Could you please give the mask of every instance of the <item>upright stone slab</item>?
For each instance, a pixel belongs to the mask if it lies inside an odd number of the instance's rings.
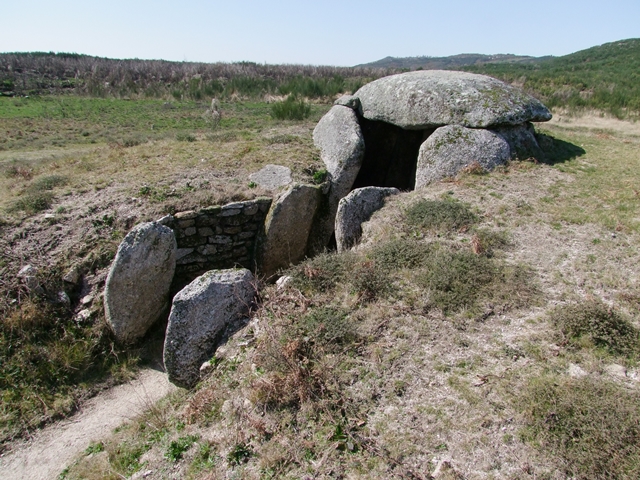
[[[314,143],[320,150],[321,157],[327,169],[330,183],[327,207],[322,218],[318,218],[318,225],[314,226],[314,242],[320,250],[326,247],[333,233],[335,216],[339,200],[349,193],[360,170],[365,151],[364,138],[355,112],[351,108],[341,105],[335,105],[330,110],[320,121],[314,130],[313,135]]]
[[[510,148],[506,140],[498,134],[488,130],[467,128],[457,125],[449,125],[438,129],[424,142],[420,148],[417,164],[415,189],[419,189],[435,181],[450,177],[454,177],[465,168],[475,166],[481,168],[485,171],[489,171],[499,165],[505,164],[510,158]]]
[[[126,343],[133,342],[142,337],[168,306],[169,291],[176,267],[176,240],[172,229],[155,222],[151,222],[138,225],[128,233],[120,245],[106,281],[104,302],[106,318],[118,341]]]
[[[285,268],[302,260],[305,256],[309,236],[315,216],[321,201],[322,192],[320,187],[308,185],[295,185],[278,197],[275,201],[265,221],[264,235],[259,247],[258,260],[258,267],[260,274],[268,278],[272,277],[279,269]]]
[[[476,128],[484,128],[503,125],[517,125],[530,121],[547,121],[551,119],[551,113],[540,101],[520,90],[489,76],[453,71],[427,70],[404,73],[381,78],[363,86],[353,95],[360,100],[360,112],[366,119],[383,121],[407,129],[425,129],[454,124]]]
[[[545,161],[545,155],[539,145],[535,136],[535,131],[532,123],[526,123],[522,125],[495,128],[494,131],[504,138],[510,146],[511,154],[511,159],[524,160],[532,158],[541,161]]]
[[[240,319],[247,314],[256,294],[255,279],[248,269],[230,269],[226,270],[212,270],[197,278],[174,296],[167,328],[163,354],[165,368],[171,382],[180,387],[191,388],[198,382],[200,366],[214,355],[220,337],[227,325]]]
[[[369,187],[365,187],[354,190],[345,197],[340,200],[336,216],[335,227],[336,240],[338,252],[342,252],[351,248],[359,242],[362,235],[362,223],[370,219],[372,214],[384,206],[384,201],[387,196],[398,194],[399,190],[395,188]]]

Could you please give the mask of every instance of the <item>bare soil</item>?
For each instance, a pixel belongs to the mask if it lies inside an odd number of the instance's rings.
[[[31,439],[14,444],[11,450],[0,457],[0,469],[5,480],[48,480],[57,478],[73,459],[87,448],[92,441],[97,441],[111,433],[113,429],[137,416],[149,408],[156,402],[176,388],[169,383],[164,372],[146,368],[140,372],[134,380],[105,391],[86,402],[78,413],[72,417],[51,425],[36,433]]]

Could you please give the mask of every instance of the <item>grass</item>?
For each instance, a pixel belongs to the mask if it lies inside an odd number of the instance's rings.
[[[290,95],[283,101],[274,103],[271,108],[271,114],[273,118],[281,120],[302,120],[308,118],[311,112],[311,106],[301,99],[299,99],[294,95]]]
[[[600,348],[613,355],[634,356],[638,355],[638,341],[640,337],[639,332],[620,312],[598,301],[592,300],[577,304],[568,304],[554,309],[550,314],[550,320],[560,331],[565,341],[578,348],[583,347]]]
[[[441,460],[449,459],[451,476],[502,478],[545,478],[602,476],[633,477],[637,472],[637,400],[635,393],[636,353],[631,349],[638,322],[637,245],[640,204],[635,194],[638,136],[562,125],[545,127],[549,163],[515,162],[489,175],[463,175],[459,180],[396,196],[364,226],[363,244],[354,252],[320,254],[287,271],[294,279],[286,288],[264,287],[262,304],[251,323],[216,352],[212,371],[194,391],[184,392],[92,445],[66,473],[67,478],[122,478],[143,469],[186,478],[350,478],[428,478]],[[278,158],[297,178],[311,183],[319,165],[310,135],[318,116],[329,107],[313,105],[310,118],[298,122],[272,119],[270,103],[222,102],[222,124],[213,132],[208,124],[194,127],[198,102],[172,100],[172,108],[161,106],[157,114],[179,118],[193,107],[194,118],[185,120],[185,129],[146,129],[143,118],[130,111],[130,127],[119,132],[146,143],[85,143],[92,126],[83,116],[29,119],[34,124],[77,122],[88,135],[58,132],[62,148],[23,139],[0,155],[0,204],[4,209],[3,240],[0,256],[2,281],[13,277],[31,247],[57,260],[55,269],[33,262],[57,279],[75,262],[93,266],[86,279],[105,270],[122,235],[137,221],[157,218],[165,212],[259,194],[259,187],[250,188],[245,175]],[[4,300],[3,336],[6,385],[3,418],[13,433],[31,427],[48,415],[63,415],[111,369],[121,371],[124,356],[116,363],[98,314],[79,326],[72,318],[81,306],[71,290],[69,307],[48,303],[60,289],[54,282],[43,299],[31,298],[20,284]],[[6,210],[34,186],[51,194],[50,216]],[[610,363],[623,363],[627,376],[609,374]],[[587,298],[603,299],[614,308],[588,303]],[[587,392],[602,396],[603,411]],[[178,140],[179,132],[195,137],[195,141]],[[545,307],[552,304],[569,305],[563,311]],[[568,375],[579,368],[583,378]]]
[[[640,399],[636,391],[630,391],[609,382],[587,378],[579,379],[542,377],[530,379],[526,388],[515,402],[525,417],[526,426],[520,434],[525,441],[534,443],[538,448],[553,451],[562,459],[561,468],[564,475],[578,479],[592,479],[637,478],[640,473],[640,451],[638,447],[640,440]]]
[[[467,229],[473,224],[477,222],[477,217],[467,206],[453,199],[435,200],[423,199],[408,207],[406,211],[407,222],[411,225],[427,230],[456,231],[462,229]]]
[[[151,460],[145,468],[175,468],[189,475],[216,478],[230,473],[238,478],[283,478],[357,476],[372,478],[427,478],[441,459],[450,459],[451,478],[478,474],[500,478],[553,478],[559,475],[580,478],[633,478],[637,468],[637,400],[630,377],[623,379],[606,374],[608,363],[622,361],[631,370],[635,364],[627,350],[601,355],[610,346],[596,347],[593,338],[618,338],[612,345],[627,345],[634,332],[618,321],[627,317],[635,326],[632,270],[638,255],[632,252],[638,242],[632,229],[624,229],[611,238],[596,210],[584,210],[588,223],[568,223],[557,218],[575,200],[555,188],[562,183],[570,193],[586,186],[581,177],[585,161],[593,162],[593,147],[584,145],[584,155],[563,154],[552,164],[514,163],[502,171],[483,176],[463,176],[458,182],[435,185],[427,192],[413,192],[395,198],[365,226],[364,241],[357,251],[320,254],[286,271],[294,280],[281,290],[272,285],[263,290],[263,302],[252,323],[216,353],[213,372],[188,394],[174,422],[186,424],[185,430],[170,426],[164,439],[151,445],[146,458],[164,457],[173,442],[194,434],[202,437],[178,459]],[[575,323],[579,316],[572,310],[542,310],[551,301],[586,311],[583,294],[601,298],[603,290],[611,298],[627,291],[628,307],[602,311],[596,322],[579,322],[572,332],[547,318],[557,314]],[[558,130],[553,134],[572,144],[586,132]],[[586,373],[580,379],[568,376],[569,363],[576,363]],[[145,437],[133,430],[124,438],[141,439]],[[603,147],[612,140],[593,138]],[[595,169],[607,183],[606,170]]]
[[[50,420],[62,417],[74,411],[80,398],[86,394],[87,387],[111,375],[116,379],[135,364],[135,353],[127,354],[116,347],[109,331],[103,321],[77,323],[65,306],[53,306],[47,301],[34,298],[23,302],[18,309],[10,310],[0,321],[0,351],[3,361],[0,365],[0,393],[2,400],[0,432],[2,442],[38,427]]]

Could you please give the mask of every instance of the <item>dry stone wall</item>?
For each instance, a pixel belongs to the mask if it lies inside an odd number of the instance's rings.
[[[204,208],[197,211],[185,211],[176,213],[168,224],[174,231],[178,247],[174,285],[174,290],[182,287],[200,275],[212,269],[223,269],[241,266],[255,271],[256,242],[264,227],[265,218],[271,205],[272,198],[259,198],[254,200]]]

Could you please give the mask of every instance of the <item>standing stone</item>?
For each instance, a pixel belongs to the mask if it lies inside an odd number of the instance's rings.
[[[321,157],[326,167],[330,184],[327,208],[322,218],[318,218],[318,224],[314,229],[314,242],[321,249],[325,248],[333,234],[335,217],[339,200],[349,193],[358,174],[364,157],[365,148],[364,139],[356,114],[351,108],[341,105],[335,105],[329,111],[319,122],[315,128],[313,134],[314,143],[320,150]]]
[[[500,127],[493,130],[506,140],[510,147],[512,160],[526,160],[532,158],[539,161],[545,161],[545,155],[539,145],[535,136],[535,131],[533,125],[528,122],[523,125]]]
[[[226,270],[212,270],[195,279],[174,296],[168,323],[164,346],[164,364],[170,381],[179,387],[192,388],[199,380],[200,368],[203,363],[211,358],[217,348],[217,343],[227,325],[240,319],[247,314],[256,294],[255,279],[248,269],[230,269]]]
[[[336,240],[338,252],[346,251],[359,243],[362,233],[362,223],[370,219],[372,214],[384,206],[385,198],[390,195],[398,194],[399,190],[395,188],[371,187],[365,187],[354,190],[345,197],[340,200],[336,216],[335,227]]]
[[[176,240],[172,229],[154,222],[138,224],[128,233],[120,245],[106,281],[104,302],[106,318],[118,341],[125,343],[129,343],[141,338],[165,310],[168,305],[169,291],[176,265]]]
[[[517,125],[530,121],[547,121],[551,119],[551,113],[540,101],[520,90],[488,76],[463,72],[434,70],[409,72],[381,78],[363,86],[353,95],[360,100],[361,107],[360,114],[367,119],[383,121],[406,129],[424,129],[454,124],[477,128],[486,128],[505,125]]]
[[[454,177],[462,170],[468,167],[478,166],[485,171],[489,171],[499,165],[505,164],[510,158],[510,148],[506,140],[498,134],[488,130],[467,128],[457,125],[450,125],[437,129],[420,147],[417,164],[415,189],[421,188],[435,181],[450,177]]]
[[[272,277],[279,269],[288,267],[302,260],[305,256],[309,236],[315,216],[321,201],[322,194],[321,187],[308,185],[295,185],[278,197],[274,203],[265,221],[264,234],[258,254],[258,266],[260,273],[268,278]]]

